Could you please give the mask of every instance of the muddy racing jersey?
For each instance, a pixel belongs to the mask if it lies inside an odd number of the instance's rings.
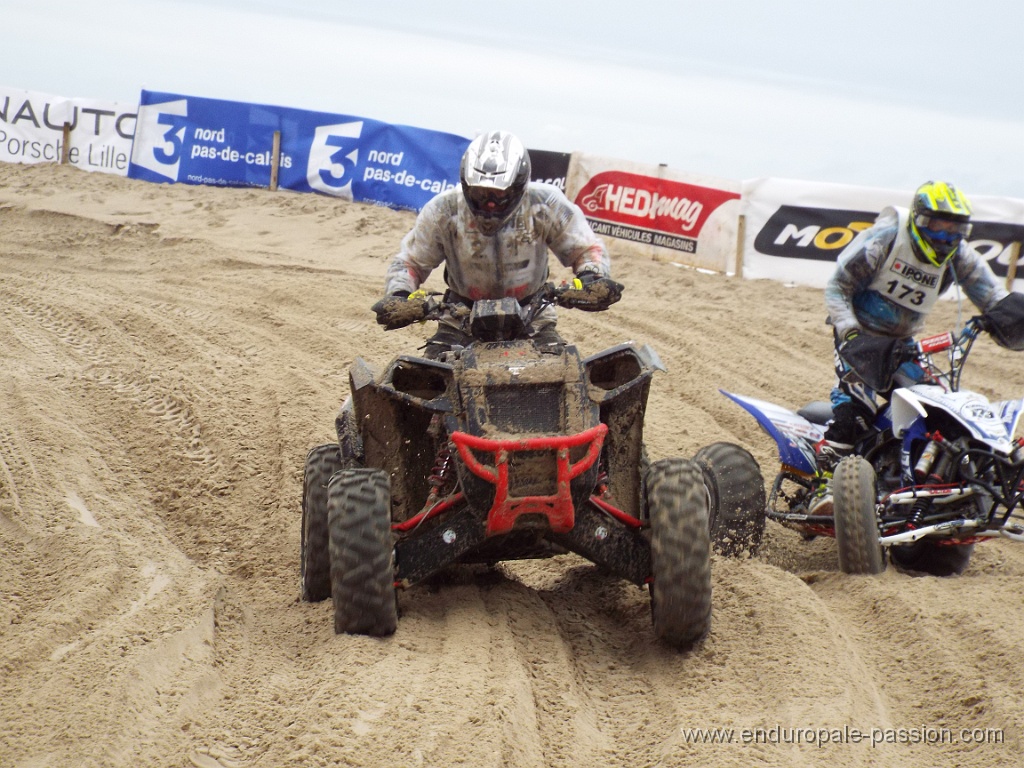
[[[858,235],[839,256],[836,270],[825,289],[825,301],[831,320],[841,340],[849,330],[862,329],[890,337],[908,337],[920,332],[927,315],[940,295],[955,281],[981,311],[985,311],[1006,295],[1007,291],[1000,286],[988,265],[966,241],[961,242],[957,251],[942,268],[916,258],[908,230],[908,210],[889,206],[881,212],[872,227]]]
[[[593,233],[582,212],[555,185],[533,182],[528,185],[521,206],[494,236],[480,233],[475,218],[467,207],[461,186],[435,196],[421,211],[411,231],[403,238],[399,252],[393,259],[387,271],[385,293],[416,290],[436,267],[445,262],[446,282],[454,293],[471,300],[512,296],[522,300],[541,288],[548,276],[548,250],[555,254],[559,262],[577,274],[593,272],[601,276],[610,276],[610,261],[603,242]]]

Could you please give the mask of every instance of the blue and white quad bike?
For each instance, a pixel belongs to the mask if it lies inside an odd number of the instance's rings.
[[[834,516],[807,515],[815,469],[815,449],[832,414],[829,402],[815,402],[795,412],[774,404],[722,391],[751,414],[777,443],[781,467],[768,494],[766,516],[810,538],[820,535],[836,537],[840,569],[849,574],[878,574],[885,568],[884,549],[899,568],[942,576],[960,573],[967,567],[975,543],[999,536],[1024,542],[1024,438],[1013,438],[1024,410],[1024,398],[992,402],[980,394],[959,388],[962,370],[974,341],[984,329],[1003,347],[1024,350],[1024,295],[1014,293],[985,315],[972,318],[959,333],[948,332],[910,344],[890,341],[886,355],[875,349],[873,371],[868,359],[847,361],[876,392],[891,392],[888,406],[879,412],[872,432],[836,467],[832,483]]]

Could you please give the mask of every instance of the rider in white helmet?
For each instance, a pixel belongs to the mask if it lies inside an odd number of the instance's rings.
[[[548,277],[548,251],[573,272],[583,288],[600,283],[602,290],[616,294],[605,305],[617,299],[622,287],[610,280],[610,259],[603,243],[593,232],[580,209],[553,185],[530,181],[530,156],[520,140],[507,131],[491,131],[474,138],[463,156],[460,169],[461,186],[438,194],[425,205],[387,270],[385,295],[415,301],[417,291],[433,270],[445,263],[446,300],[471,305],[475,300],[514,297],[523,303],[541,289]],[[441,319],[436,334],[427,341],[425,356],[435,358],[454,345],[465,345],[470,340],[455,319]],[[555,329],[555,310],[549,306],[532,321],[531,336],[540,344],[565,343]],[[387,299],[375,305],[379,323],[388,325],[394,302]]]
[[[833,417],[818,452],[818,494],[808,510],[812,514],[832,514],[830,483],[833,468],[870,431],[878,406],[876,401],[877,393],[867,386],[842,358],[855,347],[867,348],[872,336],[910,341],[920,330],[939,296],[956,282],[983,313],[1008,295],[988,265],[966,241],[971,231],[972,206],[966,196],[952,184],[929,181],[916,189],[910,209],[889,206],[880,213],[872,227],[856,238],[839,256],[836,269],[825,290],[825,301],[834,330],[836,382],[832,391]]]

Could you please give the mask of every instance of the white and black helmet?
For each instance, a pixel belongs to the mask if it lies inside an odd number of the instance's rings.
[[[531,175],[531,166],[528,152],[519,139],[509,132],[497,130],[482,134],[472,141],[463,156],[460,168],[460,179],[464,195],[470,210],[478,220],[481,230],[486,234],[494,234],[515,211],[520,205]]]

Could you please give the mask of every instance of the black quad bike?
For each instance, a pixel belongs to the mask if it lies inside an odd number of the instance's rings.
[[[649,585],[655,634],[671,647],[688,648],[707,635],[711,616],[711,544],[727,553],[755,547],[763,530],[764,486],[755,460],[741,447],[718,442],[701,450],[694,459],[670,458],[648,462],[643,441],[644,417],[652,374],[664,368],[652,348],[629,341],[583,359],[573,345],[538,345],[526,335],[530,321],[547,305],[578,306],[562,289],[549,285],[524,307],[512,298],[476,301],[471,308],[428,300],[421,311],[394,324],[458,315],[475,341],[433,360],[401,354],[379,374],[358,357],[350,371],[351,393],[336,417],[337,442],[313,448],[306,458],[302,508],[301,579],[303,600],[333,599],[336,632],[385,636],[397,630],[397,594],[452,565],[547,557],[572,551],[637,586]]]

